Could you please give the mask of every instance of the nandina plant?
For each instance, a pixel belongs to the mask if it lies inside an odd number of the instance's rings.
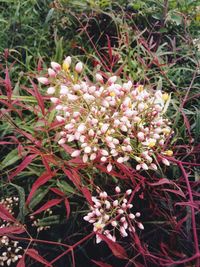
[[[4,265],[16,264],[20,266],[32,264],[34,260],[46,266],[59,266],[63,264],[78,266],[92,262],[97,266],[165,266],[187,264],[199,264],[198,229],[196,218],[198,209],[198,201],[197,182],[190,181],[189,176],[193,166],[198,166],[197,162],[186,162],[176,157],[176,145],[172,144],[173,136],[173,122],[167,118],[165,112],[170,102],[169,95],[159,90],[132,82],[130,77],[125,81],[115,74],[99,72],[95,73],[92,81],[85,76],[83,63],[78,63],[70,69],[71,58],[67,57],[61,65],[52,61],[52,68],[48,69],[48,77],[41,77],[41,73],[37,75],[39,81],[46,85],[47,93],[31,80],[31,87],[21,86],[20,95],[14,95],[8,69],[6,68],[0,100],[4,107],[1,111],[1,116],[7,128],[0,144],[10,146],[2,165],[2,188],[8,188],[5,192],[9,197],[19,195],[19,209],[7,204],[6,197],[1,199],[0,211],[1,223],[0,233],[4,251],[1,259]],[[14,257],[10,257],[10,251],[5,252],[11,245],[16,251]],[[73,222],[74,228],[69,228]],[[62,235],[57,230],[61,228]],[[24,207],[23,213],[19,211]],[[174,169],[176,174],[172,175]],[[42,218],[37,216],[43,214]]]

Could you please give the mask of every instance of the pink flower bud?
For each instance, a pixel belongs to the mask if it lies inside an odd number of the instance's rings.
[[[141,166],[143,169],[144,170],[148,170],[149,169],[146,163],[142,163]]]
[[[141,165],[139,164],[136,165],[136,169],[138,172],[141,168]]]
[[[67,139],[63,138],[59,140],[58,143],[60,145],[65,144],[66,140]]]
[[[141,215],[140,212],[136,212],[135,216],[138,217],[142,216]]]
[[[49,83],[49,82],[48,78],[44,77],[38,77],[37,79],[39,83],[46,85],[50,84]]]
[[[113,201],[113,206],[116,207],[117,207],[119,203],[118,200],[114,200],[116,201]]]
[[[117,160],[118,163],[123,163],[124,161],[123,157],[119,157]]]
[[[128,224],[126,220],[123,224],[124,229],[126,230],[128,228]]]
[[[157,170],[157,168],[156,164],[152,163],[151,163],[150,167],[155,170]]]
[[[51,97],[50,99],[52,103],[56,104],[59,103],[59,99],[54,97]]]
[[[62,70],[61,69],[61,65],[56,62],[51,62],[51,66],[53,70],[58,71]]]
[[[78,73],[81,73],[83,69],[83,65],[82,62],[78,62],[75,67],[75,71]]]
[[[113,76],[109,78],[108,81],[109,84],[115,83],[117,79],[117,76]]]
[[[90,156],[90,159],[91,161],[95,159],[96,157],[96,153],[92,153]]]
[[[90,146],[86,146],[84,149],[84,153],[85,153],[89,154],[91,151],[91,147]]]
[[[129,216],[130,219],[135,219],[135,215],[132,213],[130,213]]]
[[[110,162],[107,166],[107,171],[110,172],[111,172],[112,168],[112,164]]]
[[[110,219],[110,216],[107,214],[104,215],[104,220],[107,221]]]
[[[106,209],[110,209],[111,205],[109,201],[107,200],[105,201]]]
[[[137,224],[140,229],[143,230],[144,230],[144,228],[143,224],[139,222],[138,224]]]
[[[139,111],[143,111],[145,107],[146,106],[142,103],[139,103],[138,106]]]
[[[71,57],[69,56],[67,56],[63,62],[63,65],[67,65],[65,66],[70,67],[71,63]]]
[[[93,129],[90,129],[88,133],[89,136],[93,137],[95,134]]]
[[[98,73],[94,76],[96,77],[96,81],[99,82],[103,83],[103,78],[101,74]]]
[[[81,151],[80,150],[76,150],[71,153],[71,157],[76,157],[80,155]]]
[[[83,218],[85,221],[89,221],[90,219],[90,217],[88,216],[84,216]]]
[[[53,78],[56,76],[56,72],[51,68],[48,68],[48,75]]]
[[[54,94],[55,92],[55,88],[53,87],[49,87],[47,90],[47,94]]]
[[[83,162],[86,163],[88,160],[88,155],[86,154],[84,154],[82,160],[83,158]]]
[[[119,214],[123,214],[125,212],[121,209],[118,209],[117,212]]]
[[[108,156],[109,154],[107,150],[103,149],[102,148],[101,153],[103,156]]]
[[[122,203],[122,208],[125,209],[126,209],[127,206],[126,203]]]
[[[66,119],[61,116],[57,115],[56,118],[58,122],[61,122],[66,121],[64,120]]]
[[[125,217],[121,217],[120,222],[124,223],[126,220],[126,218]]]
[[[70,90],[66,87],[68,86],[61,85],[60,94],[63,95],[67,95],[69,91]]]
[[[139,141],[143,141],[144,139],[144,133],[143,132],[139,132],[137,135],[137,136],[139,140]]]
[[[83,133],[85,132],[86,128],[87,127],[83,124],[80,124],[77,129],[78,132]]]
[[[101,157],[101,161],[103,162],[107,161],[107,159],[104,155],[104,157]]]
[[[167,166],[171,165],[170,164],[168,160],[164,158],[162,158],[162,163]]]
[[[68,137],[68,142],[71,142],[75,140],[75,136],[72,134],[66,136]]]
[[[109,124],[103,124],[101,128],[101,132],[104,133],[108,130],[109,126]]]
[[[120,187],[118,186],[115,187],[115,192],[118,193],[122,192],[121,191]]]
[[[120,233],[122,237],[127,237],[128,235],[123,226],[121,226],[120,229]]]
[[[126,189],[126,195],[130,195],[132,193],[132,189],[128,189],[127,191]]]
[[[107,194],[105,191],[103,192],[102,192],[99,194],[101,198],[102,198],[106,199],[108,195]]]
[[[114,228],[115,227],[118,225],[117,222],[118,221],[112,221],[111,224]]]
[[[98,216],[98,217],[102,215],[100,211],[97,209],[95,211],[96,216]]]
[[[124,125],[123,124],[120,128],[122,131],[127,132],[128,130],[126,126]]]

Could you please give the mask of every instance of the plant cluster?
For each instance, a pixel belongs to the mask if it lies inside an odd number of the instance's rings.
[[[12,48],[1,55],[0,102],[2,106],[0,110],[0,176],[0,266],[71,266],[75,267],[94,266],[108,267],[119,266],[146,266],[200,266],[199,235],[199,173],[200,161],[199,144],[200,130],[199,95],[200,85],[199,69],[200,63],[199,40],[199,1],[175,1],[151,0],[117,1],[103,0],[95,1],[47,0],[40,2],[31,0],[13,1],[11,6],[8,0],[0,4],[2,9],[1,22],[1,48]],[[34,73],[29,71],[37,64],[37,69]],[[75,58],[68,57],[62,62],[63,57],[69,54]],[[38,60],[39,54],[44,57]]]
[[[133,206],[127,198],[132,193],[132,189],[128,189],[125,194],[122,194],[120,187],[116,186],[115,191],[116,193],[114,201],[105,191],[99,191],[97,196],[93,196],[92,200],[94,204],[90,207],[91,211],[84,217],[84,220],[89,222],[89,223],[93,224],[93,230],[96,234],[96,242],[99,243],[103,240],[100,238],[99,233],[104,235],[108,238],[115,242],[116,242],[116,232],[119,231],[122,237],[127,237],[129,232],[135,232],[135,226],[136,226],[143,230],[144,228],[143,224],[137,221],[137,218],[140,217],[140,212],[132,213],[131,210]]]
[[[135,84],[130,80],[123,83],[120,77],[112,76],[108,78],[104,78],[100,73],[96,73],[95,77],[96,81],[92,82],[85,77],[81,77],[83,66],[81,62],[78,62],[75,67],[75,72],[70,71],[71,58],[67,57],[64,61],[62,66],[55,62],[51,62],[52,68],[48,68],[48,78],[39,76],[38,81],[46,85],[50,86],[46,92],[52,96],[50,99],[54,103],[57,114],[56,119],[63,125],[60,133],[61,139],[57,142],[61,145],[67,143],[72,144],[76,142],[78,148],[71,153],[72,157],[82,156],[83,162],[99,160],[107,165],[108,173],[112,170],[112,163],[115,159],[118,163],[126,162],[131,158],[137,162],[136,170],[140,170],[157,169],[155,158],[160,155],[164,164],[169,166],[169,162],[163,155],[172,156],[173,152],[165,149],[166,144],[173,132],[170,126],[170,121],[164,116],[169,104],[170,97],[167,93],[163,93],[159,90],[146,89],[140,84]]]

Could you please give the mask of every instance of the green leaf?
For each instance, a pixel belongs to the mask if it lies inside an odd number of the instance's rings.
[[[19,156],[17,148],[9,152],[2,162],[0,164],[0,170],[2,170],[7,167],[13,164],[18,161],[21,157]]]
[[[57,184],[57,185],[61,191],[65,193],[69,193],[74,194],[75,192],[74,188],[70,186],[67,182],[63,181],[59,181],[58,179]]]
[[[45,191],[43,188],[39,188],[31,199],[30,204],[29,202],[29,207],[32,211],[33,210],[35,206],[39,204],[46,195],[48,193],[49,189],[45,189]]]
[[[11,183],[10,184],[10,185],[16,188],[18,192],[19,198],[19,213],[17,217],[18,220],[23,223],[24,222],[24,218],[26,213],[25,202],[25,192],[23,188],[15,184]]]
[[[39,219],[38,221],[38,225],[41,226],[46,226],[58,224],[60,223],[60,216],[58,215],[51,215],[53,216],[46,217],[42,219]]]

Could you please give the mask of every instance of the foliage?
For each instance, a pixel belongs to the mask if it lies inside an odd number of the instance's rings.
[[[198,44],[199,26],[199,1],[186,0],[154,1],[111,1],[107,0],[91,1],[75,1],[67,0],[45,1],[30,0],[16,1],[3,0],[0,4],[1,10],[1,50],[5,50],[1,55],[0,101],[1,105],[0,118],[0,134],[1,138],[0,169],[1,178],[0,185],[0,251],[10,245],[14,249],[15,240],[21,256],[17,258],[17,266],[86,266],[93,264],[92,266],[199,266],[200,257],[199,246],[199,175],[200,157],[199,148],[200,124],[199,75],[200,53]],[[63,57],[70,54],[87,64],[82,75],[94,81],[93,67],[109,76],[119,75],[123,81],[130,77],[134,81],[158,90],[162,88],[172,95],[167,115],[173,123],[172,128],[174,132],[173,141],[171,145],[174,155],[166,156],[171,165],[167,167],[162,165],[156,170],[136,170],[135,166],[117,162],[110,173],[101,161],[94,165],[83,161],[79,158],[71,158],[72,148],[69,144],[58,146],[60,125],[55,119],[56,113],[44,88],[38,85],[36,77],[44,75],[47,63],[53,60],[61,63]],[[116,198],[113,188],[120,187],[123,192],[131,188],[129,204],[133,205],[133,215],[141,211],[140,220],[144,226],[144,230],[139,229],[123,239],[117,234],[117,242],[113,242],[109,237],[99,232],[99,236],[103,241],[99,244],[95,244],[95,233],[92,229],[91,224],[83,220],[93,205],[93,196],[97,196],[101,191],[107,191],[111,204]],[[9,252],[5,259],[7,265],[11,264]],[[14,199],[16,204],[7,204]]]

